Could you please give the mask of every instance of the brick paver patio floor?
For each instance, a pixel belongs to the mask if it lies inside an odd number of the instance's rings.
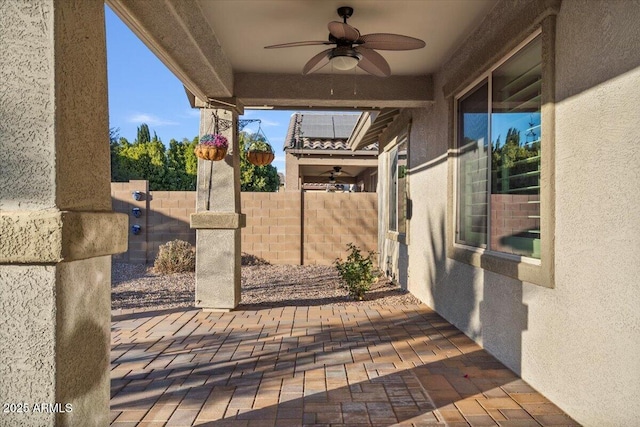
[[[193,309],[154,311],[131,314],[114,314],[112,321],[111,419],[114,426],[281,426],[428,426],[432,425],[465,426],[516,426],[577,425],[574,421],[453,326],[425,306],[388,307],[364,304],[360,306],[298,306],[226,313],[207,313]]]

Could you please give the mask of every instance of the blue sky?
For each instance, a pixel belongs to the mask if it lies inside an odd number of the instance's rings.
[[[138,125],[148,123],[152,136],[154,131],[167,146],[171,139],[181,140],[185,137],[191,139],[198,134],[199,124],[199,110],[190,107],[182,84],[128,28],[109,8],[105,6],[106,19],[109,108],[109,128],[119,128],[119,135],[132,141],[136,138]],[[261,127],[276,152],[276,158],[273,163],[280,172],[284,173],[284,154],[282,149],[292,111],[246,110],[243,118],[262,119]],[[257,123],[246,127],[246,131],[255,132],[259,128]]]

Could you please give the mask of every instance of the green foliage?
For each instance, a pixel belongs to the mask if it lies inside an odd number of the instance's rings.
[[[146,143],[151,141],[149,128],[147,124],[143,123],[137,129],[137,137],[136,142],[141,143]],[[157,135],[156,138],[157,140]]]
[[[137,179],[144,179],[149,181],[150,191],[194,191],[196,188],[198,159],[193,151],[200,140],[196,137],[190,141],[185,138],[181,141],[171,140],[167,149],[155,132],[151,139],[147,124],[142,124],[138,129],[138,138],[132,143],[118,135],[119,129],[110,129],[111,177],[112,182],[124,182]],[[241,180],[241,191],[277,191],[279,187],[279,179],[276,168],[272,166],[256,166],[247,161],[244,150],[240,150]],[[248,142],[254,142],[252,134],[240,133],[240,146]]]
[[[143,125],[138,128],[138,139],[132,144],[125,138],[118,138],[118,129],[111,129],[110,134],[111,166],[112,164],[111,177],[112,182],[124,182],[135,179],[145,179],[149,181],[150,190],[155,191],[194,191],[196,186],[197,166],[197,159],[193,151],[197,142],[197,137],[192,142],[185,138],[181,142],[171,139],[168,151],[155,132],[152,139],[142,143],[140,139],[145,140],[148,135],[148,126]]]
[[[174,240],[160,246],[154,265],[155,271],[160,274],[166,274],[195,271],[195,254],[193,246],[188,242],[180,240]]]
[[[371,286],[377,279],[378,275],[373,266],[373,258],[374,252],[369,252],[366,257],[362,256],[360,248],[350,242],[347,245],[349,253],[345,262],[340,259],[336,259],[334,263],[347,289],[352,297],[357,300],[363,300],[365,292],[369,290]]]
[[[197,159],[194,153],[195,146],[197,145],[197,139],[192,142],[185,138],[180,143],[173,138],[169,144],[169,148],[167,151],[167,169],[169,176],[169,189],[175,191],[192,191],[196,188],[197,170]]]
[[[112,179],[116,181],[122,180],[141,179],[145,179],[149,180],[150,189],[155,190],[160,190],[170,187],[171,178],[167,169],[165,148],[161,141],[137,142],[130,145],[126,139],[121,138],[119,146],[115,148],[116,164],[112,171]],[[113,172],[118,172],[119,174],[114,176]]]
[[[244,146],[246,151],[251,151],[266,152],[273,153],[272,147],[267,141],[265,136],[259,133],[247,134],[246,132],[245,135]]]
[[[520,139],[520,131],[515,128],[508,128],[505,144],[501,145],[499,136],[493,146],[491,156],[493,177],[492,178],[492,190],[493,194],[502,192],[508,188],[503,189],[501,180],[502,174],[516,175],[533,171],[538,166],[539,162],[526,163],[520,161],[540,155],[540,143],[528,144],[521,144]],[[537,176],[530,177],[521,177],[509,180],[509,188],[524,188],[537,185]]]
[[[401,166],[398,166],[398,179],[402,179],[406,177],[407,173],[407,166],[403,165],[399,165]]]
[[[250,163],[247,158],[245,150],[240,150],[240,169],[241,191],[254,192],[274,192],[278,190],[279,186],[279,179],[276,168],[270,165],[262,166],[257,166]],[[249,134],[245,132],[240,132],[239,137],[240,147],[250,147],[254,144],[266,143],[262,136],[257,134]]]

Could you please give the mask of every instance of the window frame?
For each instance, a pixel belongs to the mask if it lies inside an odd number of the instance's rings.
[[[450,98],[452,137],[449,153],[450,188],[448,206],[448,233],[447,254],[449,258],[523,281],[550,288],[555,287],[554,263],[555,185],[555,64],[554,60],[555,20],[544,20],[542,25],[526,37],[512,49],[508,51],[463,88],[455,92],[455,96]],[[486,248],[471,246],[457,242],[459,198],[459,182],[458,141],[459,127],[458,110],[459,102],[482,84],[484,80],[488,80],[490,94],[492,89],[491,76],[494,71],[533,41],[536,37],[541,37],[542,47],[541,162],[540,214],[541,218],[541,255],[539,259],[490,250]],[[490,231],[490,217],[487,230]]]
[[[408,231],[406,205],[404,215],[405,226],[403,232],[399,232],[400,216],[399,202],[400,198],[399,185],[399,149],[402,144],[405,144],[406,156],[405,185],[404,197],[408,199],[408,193],[409,137],[408,129],[399,134],[395,137],[387,150],[388,156],[387,164],[388,176],[388,196],[387,229],[388,235],[392,240],[405,241]],[[391,218],[391,207],[395,208],[395,222],[392,229]],[[393,174],[392,167],[395,158],[395,168],[396,180],[394,184],[393,180]],[[395,197],[392,201],[391,194],[391,187],[395,186]]]
[[[398,187],[397,183],[398,179],[398,170],[397,166],[398,160],[398,145],[397,143],[389,150],[388,163],[388,218],[387,227],[388,231],[399,234],[398,229],[398,219],[399,215],[397,199],[398,201]],[[395,168],[393,167],[395,160]],[[395,215],[391,214],[395,211]],[[395,182],[394,179],[394,173],[395,175]],[[391,221],[393,217],[394,221]]]

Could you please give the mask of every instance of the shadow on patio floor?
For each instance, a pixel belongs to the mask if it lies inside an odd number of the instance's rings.
[[[141,421],[173,425],[245,426],[272,426],[445,425],[576,425],[570,418],[437,314],[422,305],[388,307],[362,304],[358,306],[291,307],[218,313],[204,313],[196,310],[178,311],[155,315],[149,313],[114,319],[112,334],[112,425],[134,425]]]

